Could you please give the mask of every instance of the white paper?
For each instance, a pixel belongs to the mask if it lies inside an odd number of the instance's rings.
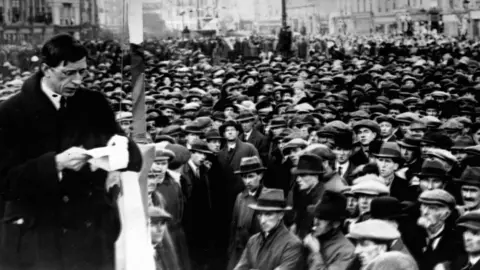
[[[87,161],[91,164],[92,170],[99,168],[109,172],[124,169],[127,167],[129,161],[128,144],[128,139],[122,136],[114,135],[109,141],[106,147],[101,147],[88,150],[84,153],[92,158]]]

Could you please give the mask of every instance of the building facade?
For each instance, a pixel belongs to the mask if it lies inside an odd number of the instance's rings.
[[[0,0],[0,43],[5,44],[18,44],[24,42],[36,44],[41,44],[46,39],[55,34],[62,32],[66,32],[77,35],[81,37],[90,38],[94,36],[98,26],[97,13],[97,8],[95,0]]]

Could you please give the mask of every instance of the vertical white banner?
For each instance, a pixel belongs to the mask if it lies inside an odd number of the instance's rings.
[[[140,45],[143,41],[143,0],[127,0],[128,27],[130,43]]]

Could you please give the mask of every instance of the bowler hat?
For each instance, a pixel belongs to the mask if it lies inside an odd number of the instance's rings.
[[[328,190],[326,190],[321,201],[315,205],[308,206],[309,213],[321,220],[342,220],[348,217],[348,211],[346,210],[347,204],[347,199],[343,194]]]
[[[209,148],[207,143],[204,141],[200,139],[195,139],[191,145],[190,151],[193,152],[198,152],[206,154],[212,154],[212,152]]]
[[[376,219],[389,220],[395,220],[399,218],[407,217],[407,214],[403,212],[405,206],[397,199],[393,197],[389,196],[382,196],[373,199],[370,207],[370,211],[372,218]]]
[[[472,167],[468,166],[463,172],[460,178],[455,180],[461,185],[468,185],[480,187],[480,167]]]
[[[288,207],[284,195],[284,191],[280,189],[273,189],[263,188],[259,197],[257,203],[248,205],[248,207],[254,210],[261,211],[288,211],[292,209],[289,205]]]
[[[221,125],[219,129],[220,133],[220,134],[224,135],[226,127],[233,127],[239,132],[243,132],[242,126],[237,121],[231,120],[227,120]]]
[[[299,159],[297,167],[291,169],[292,174],[297,175],[305,174],[312,175],[322,175],[324,172],[324,170],[322,162],[323,162],[322,158],[317,155],[313,154],[304,154],[299,157]]]
[[[261,160],[256,156],[251,156],[253,157],[243,157],[240,162],[240,169],[236,171],[235,170],[235,174],[245,174],[249,173],[254,172],[264,171],[265,169],[262,164]]]

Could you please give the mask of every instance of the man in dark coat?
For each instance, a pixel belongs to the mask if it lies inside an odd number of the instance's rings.
[[[0,105],[0,148],[2,152],[0,160],[0,191],[6,202],[0,254],[0,269],[114,269],[114,244],[120,230],[119,216],[114,196],[106,189],[107,172],[101,169],[93,170],[87,163],[88,157],[83,150],[106,146],[114,135],[124,135],[116,121],[107,101],[101,93],[79,89],[87,66],[85,48],[68,35],[58,35],[47,41],[42,50],[43,63],[41,70],[25,82],[20,93]],[[140,152],[134,142],[125,140],[129,155],[127,170],[139,171],[142,163]]]
[[[255,146],[260,155],[261,159],[264,164],[266,163],[268,158],[269,144],[268,138],[264,135],[259,132],[258,130],[253,128],[255,120],[255,116],[250,112],[246,112],[239,115],[236,120],[242,125],[243,133],[239,136],[240,140],[246,142],[250,143]]]
[[[254,156],[255,157],[246,157],[242,159],[240,167],[241,168],[237,173],[241,175],[243,181],[246,187],[242,193],[238,194],[233,211],[233,216],[231,226],[231,231],[228,252],[229,263],[227,269],[233,269],[236,265],[250,237],[260,231],[260,227],[254,214],[254,210],[249,207],[249,205],[256,203],[263,187],[262,184],[263,173],[265,169],[258,157]]]
[[[297,237],[287,230],[283,222],[284,211],[287,211],[292,208],[287,206],[284,197],[284,192],[279,189],[270,189],[264,188],[259,198],[257,203],[250,206],[253,210],[257,211],[257,217],[262,231],[254,235],[249,239],[245,249],[238,263],[234,270],[248,270],[252,269],[273,270],[277,269],[288,270],[304,269],[303,247],[301,241]]]
[[[477,254],[480,252],[479,237],[480,237],[479,233],[480,229],[479,225],[480,219],[480,215],[478,211],[472,211],[465,214],[458,219],[457,224],[457,228],[461,230],[463,235],[463,241],[466,254],[465,256],[461,256],[455,260],[450,269],[457,270],[476,270],[480,269],[480,265]]]
[[[242,130],[241,125],[234,121],[230,120],[225,122],[220,128],[220,134],[224,136],[226,140],[226,143],[224,147],[218,154],[219,161],[225,175],[224,181],[226,182],[227,190],[227,198],[226,207],[227,213],[231,213],[236,197],[245,187],[241,178],[239,175],[235,175],[234,172],[240,169],[241,158],[246,157],[259,156],[258,152],[253,145],[241,141],[237,138]]]
[[[213,210],[211,190],[211,186],[208,177],[206,168],[203,163],[206,159],[206,155],[211,154],[209,149],[207,143],[197,138],[192,144],[190,149],[191,155],[190,159],[184,166],[181,171],[180,183],[182,188],[185,199],[185,208],[183,220],[183,225],[187,239],[187,243],[192,263],[192,269],[208,269],[210,261],[213,255],[213,238],[211,237],[214,233],[212,229]]]

